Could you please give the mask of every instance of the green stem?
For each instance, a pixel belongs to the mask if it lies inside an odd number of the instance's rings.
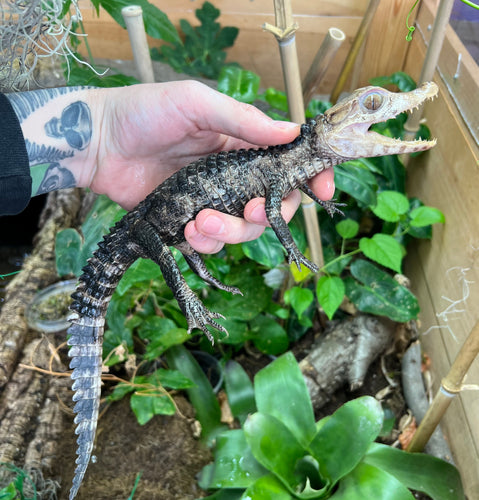
[[[341,255],[330,261],[321,268],[320,271],[326,273],[327,275],[327,270],[326,272],[327,267],[347,257],[352,256],[358,253],[361,253],[361,250],[359,248],[355,250],[343,255]]]

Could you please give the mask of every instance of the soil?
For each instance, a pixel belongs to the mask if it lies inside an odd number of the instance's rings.
[[[134,500],[187,500],[205,496],[197,484],[196,475],[212,458],[209,450],[194,435],[194,413],[192,407],[185,398],[178,396],[174,399],[181,413],[173,416],[157,416],[142,427],[138,424],[126,398],[109,406],[99,419],[96,444],[93,452],[97,461],[90,464],[77,497],[78,500],[110,500],[130,498],[138,475],[142,474],[133,496]],[[59,500],[67,499],[75,464],[76,437],[71,416],[65,414],[64,431],[52,477],[61,479],[61,489],[58,496]]]

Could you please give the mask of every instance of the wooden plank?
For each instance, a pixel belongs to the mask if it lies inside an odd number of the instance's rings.
[[[432,241],[416,245],[407,261],[407,270],[422,306],[421,327],[423,346],[432,359],[432,370],[436,390],[442,377],[446,375],[457,352],[479,317],[479,311],[475,305],[479,299],[479,268],[475,265],[478,258],[479,238],[479,209],[477,195],[479,188],[479,177],[477,173],[479,158],[479,149],[466,127],[457,107],[439,73],[436,73],[436,81],[440,87],[440,98],[426,106],[424,116],[438,142],[434,149],[411,162],[408,171],[409,194],[421,198],[425,204],[436,206],[445,213],[447,220],[445,226],[435,227]],[[475,391],[466,391],[456,398],[446,414],[441,425],[449,440],[456,464],[461,472],[467,495],[476,499],[479,489],[479,398]],[[420,36],[415,35],[406,62],[405,71],[417,80],[427,48]],[[476,359],[470,371],[467,383],[476,383],[479,379],[479,363]],[[448,30],[445,47],[457,42],[457,37]],[[451,301],[458,301],[451,314],[445,314],[451,306]],[[443,67],[446,50],[441,53],[439,68]],[[431,2],[425,2],[422,8],[430,7]],[[417,22],[425,22],[421,16],[422,10]],[[475,97],[479,95],[476,82]]]
[[[283,89],[280,60],[276,41],[271,34],[263,32],[261,28],[264,22],[274,23],[273,4],[272,0],[257,0],[241,2],[233,0],[222,0],[214,3],[221,11],[219,22],[224,26],[237,26],[240,30],[236,43],[228,52],[228,60],[236,62],[260,75],[264,87],[272,86]],[[335,62],[329,69],[325,76],[320,91],[325,94],[329,93],[335,82],[360,23],[368,0],[355,1],[351,0],[316,2],[308,0],[296,0],[293,5],[295,20],[299,25],[297,33],[297,43],[300,65],[301,76],[304,77],[314,56],[329,28],[335,27],[345,32],[347,39],[337,54]],[[102,11],[99,18],[86,0],[80,0],[85,28],[94,57],[112,59],[133,59],[126,31],[114,23],[108,14]],[[182,17],[195,25],[197,21],[193,11],[203,3],[199,0],[155,1],[169,17],[176,26]],[[364,58],[360,85],[365,85],[370,77],[387,72],[387,67],[382,70],[381,65],[367,54]],[[380,15],[397,15],[395,10],[387,9]],[[149,39],[150,46],[158,46],[161,42]],[[85,56],[87,50],[82,46],[79,51]],[[380,24],[389,24],[382,17]],[[371,41],[371,48],[376,45]],[[372,66],[374,70],[368,69]]]

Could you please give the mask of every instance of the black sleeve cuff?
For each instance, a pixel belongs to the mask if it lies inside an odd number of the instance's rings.
[[[29,160],[22,131],[20,125],[19,121],[8,99],[2,94],[0,94],[0,215],[15,215],[25,209],[29,202],[31,197],[31,189],[32,183],[29,165]]]

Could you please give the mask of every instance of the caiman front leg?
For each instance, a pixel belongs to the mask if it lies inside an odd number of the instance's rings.
[[[318,272],[318,267],[301,253],[293,239],[293,238],[286,222],[281,215],[281,205],[283,194],[285,191],[281,178],[271,183],[266,194],[265,208],[267,219],[279,240],[287,251],[288,259],[288,263],[295,262],[300,271],[302,263],[313,272]]]
[[[223,318],[221,314],[209,311],[188,286],[169,248],[161,239],[155,228],[145,220],[141,220],[136,223],[132,233],[133,239],[141,248],[145,256],[157,263],[160,267],[165,281],[171,290],[188,322],[188,334],[195,328],[201,329],[212,343],[214,338],[207,328],[207,324],[228,335],[228,331],[214,319]]]
[[[340,209],[338,207],[347,205],[344,203],[337,202],[333,200],[327,200],[327,201],[319,199],[307,184],[300,186],[300,190],[307,195],[323,208],[324,208],[330,217],[331,217],[337,214],[344,216],[344,212]]]
[[[176,245],[177,250],[180,250],[189,266],[196,274],[206,282],[220,289],[234,294],[238,294],[242,295],[242,292],[236,287],[226,285],[213,276],[208,270],[200,255],[186,242]]]

